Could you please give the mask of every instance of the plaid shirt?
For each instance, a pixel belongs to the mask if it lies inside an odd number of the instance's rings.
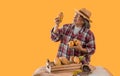
[[[80,31],[76,34],[74,34],[74,29],[75,25],[71,24],[64,24],[62,28],[58,29],[58,30],[55,34],[53,31],[54,28],[52,29],[51,34],[51,39],[56,42],[59,41],[60,41],[60,45],[58,50],[57,57],[59,57],[63,56],[69,59],[71,55],[72,56],[83,56],[85,57],[83,61],[81,62],[84,63],[89,63],[90,61],[90,57],[95,51],[95,39],[94,35],[91,30],[88,29],[84,27],[82,27]],[[74,39],[77,39],[81,41],[82,47],[87,49],[87,53],[80,51],[79,51],[75,49],[69,48],[68,43],[70,41]]]

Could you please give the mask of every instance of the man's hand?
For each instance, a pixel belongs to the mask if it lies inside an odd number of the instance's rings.
[[[55,18],[55,24],[58,25],[62,22],[63,18],[63,12],[60,12],[58,16],[58,17]]]
[[[73,40],[75,45],[70,47],[71,48],[72,48],[76,49],[80,51],[87,52],[87,49],[82,47],[81,42],[80,40],[75,39]]]
[[[59,25],[62,21],[63,17],[63,12],[59,12],[61,13],[58,15],[59,16],[55,18],[54,23],[55,21],[54,31],[55,33],[58,29]]]
[[[72,48],[82,51],[82,49],[83,49],[81,45],[76,45],[78,46],[73,46]]]
[[[80,50],[82,50],[82,48],[81,41],[77,39],[72,40],[74,41],[75,46],[72,47],[72,48]]]
[[[73,41],[71,41],[68,43],[70,48],[73,48],[78,49],[79,47],[82,48],[81,43],[81,41],[77,39],[73,39]]]
[[[58,25],[62,22],[59,17],[56,17],[54,21],[55,23],[55,25],[60,26]]]

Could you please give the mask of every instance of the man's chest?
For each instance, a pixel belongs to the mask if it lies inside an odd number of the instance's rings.
[[[85,32],[80,33],[80,32],[76,34],[75,35],[73,30],[67,30],[62,36],[62,40],[60,40],[64,43],[67,43],[72,40],[75,39],[76,39],[80,40],[82,44],[85,44],[86,40],[86,37],[87,33]]]

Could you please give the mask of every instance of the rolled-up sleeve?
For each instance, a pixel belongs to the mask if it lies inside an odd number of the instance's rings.
[[[53,32],[54,28],[52,28],[51,33],[51,39],[56,42],[60,40],[60,30],[58,29],[59,30],[55,33]]]
[[[92,31],[89,30],[86,37],[87,41],[86,48],[89,55],[95,54],[94,53],[96,49],[95,40],[94,33],[93,35]]]
[[[52,28],[51,33],[51,39],[56,42],[60,40],[62,36],[63,30],[62,29],[64,28],[57,29],[59,30],[55,33],[53,32],[54,28]]]

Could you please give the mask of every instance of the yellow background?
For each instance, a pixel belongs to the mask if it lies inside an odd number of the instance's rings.
[[[91,65],[92,64],[98,66],[102,66],[106,68],[115,76],[120,76],[120,60],[119,62],[120,53],[120,8],[119,10],[120,5],[120,1],[118,0],[1,0],[0,3],[0,76],[31,76],[36,69],[41,66],[45,65],[45,62],[48,57],[52,61],[56,55],[59,43],[59,42],[56,43],[50,40],[50,32],[51,28],[54,26],[54,19],[58,14],[59,12],[63,11],[64,13],[64,17],[63,21],[61,25],[65,23],[71,23],[73,18],[74,13],[74,9],[79,9],[83,7],[87,8],[88,9],[92,12],[92,16],[91,18],[93,22],[93,23],[90,24],[92,25],[91,30],[94,32],[96,40],[96,52],[92,57]]]

